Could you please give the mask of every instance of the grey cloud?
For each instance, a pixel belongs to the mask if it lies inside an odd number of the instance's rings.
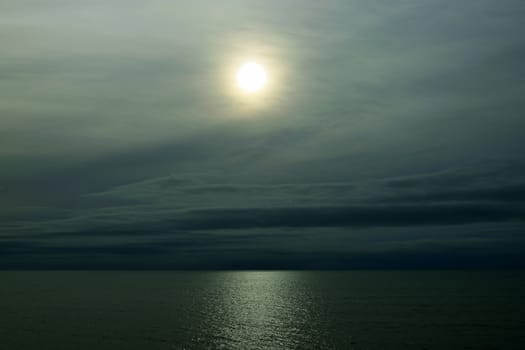
[[[22,242],[15,242],[11,243],[0,243],[0,252],[2,256],[45,256],[68,255],[85,254],[98,256],[96,255],[144,255],[163,254],[167,253],[166,248],[161,246],[154,246],[150,244],[122,244],[118,245],[90,246],[85,245],[81,246],[74,246],[68,245],[54,246],[34,243]]]
[[[415,231],[421,230],[418,248],[406,252],[408,261],[425,260],[423,251],[462,264],[468,260],[444,242],[454,234],[463,247],[476,245],[459,239],[474,230],[487,239],[512,229],[513,236],[505,239],[518,242],[523,223],[525,192],[523,93],[524,1],[401,0],[393,4],[385,0],[320,1],[237,0],[211,1],[126,1],[6,0],[0,6],[1,38],[0,72],[0,242],[25,242],[28,246],[3,246],[12,262],[32,252],[43,262],[55,259],[57,266],[71,256],[111,256],[96,266],[140,266],[140,257],[160,255],[152,266],[199,266],[198,257],[221,262],[222,266],[240,266],[248,260],[252,265],[315,266],[299,248],[309,250],[321,266],[375,265],[372,257],[351,250],[352,242],[398,246],[415,241]],[[265,62],[270,74],[270,88],[256,106],[227,89],[234,81],[235,65],[248,57]],[[395,265],[401,250],[378,257],[378,261]],[[254,231],[279,232],[283,241],[260,237]],[[330,255],[331,249],[342,246],[354,255]],[[253,240],[227,240],[246,231],[253,235]],[[164,234],[174,241],[163,247],[154,237]],[[94,242],[69,242],[91,236]],[[250,246],[260,242],[267,254]],[[391,232],[393,240],[374,231]],[[190,249],[203,249],[194,258]],[[178,252],[171,261],[169,252]]]
[[[481,222],[494,222],[516,220],[523,220],[525,213],[525,208],[509,208],[492,205],[481,205],[446,205],[404,206],[348,207],[294,208],[215,210],[199,211],[192,212],[187,216],[175,221],[174,226],[183,229],[236,229],[266,227],[363,227],[386,226],[413,226],[463,224]]]
[[[2,256],[3,267],[20,268],[34,268],[35,261],[40,268],[64,268],[63,264],[57,263],[57,257],[67,257],[69,261],[68,267],[79,269],[105,269],[109,267],[123,269],[176,269],[180,268],[207,269],[255,269],[284,268],[293,269],[346,268],[415,268],[449,268],[524,267],[520,249],[510,242],[498,242],[493,240],[484,242],[455,241],[451,242],[422,242],[407,246],[393,246],[387,249],[373,250],[350,250],[343,252],[328,250],[305,251],[282,248],[250,247],[223,247],[219,250],[211,250],[199,247],[199,259],[194,259],[196,251],[170,250],[160,244],[153,244],[141,246],[126,245],[103,247],[72,247],[55,248],[19,246],[26,254],[8,254]],[[97,259],[90,258],[95,254]]]
[[[217,179],[213,173],[193,174],[156,178],[113,188],[109,190],[78,197],[75,207],[70,209],[66,217],[45,220],[45,215],[36,211],[33,225],[26,224],[19,230],[29,233],[39,225],[47,231],[72,232],[89,228],[97,229],[109,225],[150,225],[151,230],[182,230],[263,227],[353,227],[437,225],[516,220],[523,214],[523,179],[518,167],[506,165],[485,170],[477,168],[460,168],[449,171],[375,180],[342,183],[268,184],[232,183],[212,183]]]
[[[523,183],[508,185],[476,188],[460,189],[453,191],[448,190],[442,191],[431,191],[426,193],[414,194],[409,194],[383,199],[384,200],[399,202],[399,201],[408,202],[414,202],[419,201],[424,202],[437,201],[441,202],[446,201],[465,201],[478,202],[482,201],[493,202],[525,202],[525,184]]]

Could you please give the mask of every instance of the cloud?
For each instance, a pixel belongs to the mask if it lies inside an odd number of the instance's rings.
[[[74,207],[68,210],[56,210],[57,216],[53,218],[36,209],[32,210],[13,208],[11,216],[31,219],[24,222],[11,221],[9,231],[15,232],[18,224],[20,232],[72,232],[90,229],[97,231],[105,227],[114,227],[113,231],[119,231],[120,227],[149,226],[151,230],[211,230],[257,228],[300,227],[405,227],[439,225],[460,225],[481,222],[503,222],[520,220],[523,215],[523,202],[525,198],[525,180],[520,172],[521,166],[506,166],[483,168],[459,168],[446,171],[375,180],[334,183],[263,184],[213,182],[219,179],[212,173],[179,175],[150,179],[79,197]]]
[[[303,2],[299,7],[294,1],[207,1],[205,6],[186,1],[153,0],[145,4],[120,0],[84,3],[61,0],[27,1],[3,4],[0,62],[0,241],[11,262],[28,256],[87,265],[89,256],[104,257],[99,266],[141,266],[140,257],[160,256],[154,266],[203,266],[196,260],[220,261],[223,266],[278,264],[313,266],[306,251],[323,266],[338,266],[337,261],[375,264],[365,251],[371,246],[388,246],[398,251],[376,261],[394,263],[405,245],[419,243],[414,259],[424,259],[423,251],[445,258],[452,246],[444,241],[454,235],[463,248],[477,244],[460,240],[479,231],[483,239],[503,237],[506,243],[521,240],[525,194],[523,72],[523,2],[404,0],[393,6],[380,1]],[[237,62],[248,57],[266,62],[272,89],[256,108],[228,91]]]
[[[419,201],[424,202],[444,202],[448,201],[457,202],[525,202],[525,183],[518,184],[515,184],[503,186],[496,186],[485,188],[479,188],[461,189],[454,191],[430,191],[426,193],[414,194],[406,194],[408,195],[394,197],[386,200],[398,202],[415,202]]]
[[[286,227],[357,227],[398,226],[411,226],[465,224],[481,222],[495,222],[517,220],[525,220],[525,209],[490,205],[478,205],[431,205],[415,206],[411,205],[387,206],[366,206],[303,208],[240,209],[225,209],[193,211],[173,221],[174,227],[182,229],[197,230],[231,229]]]
[[[26,243],[0,244],[2,268],[59,269],[67,268],[84,269],[106,269],[110,268],[127,269],[266,269],[276,268],[281,269],[319,269],[378,268],[382,269],[415,268],[495,268],[524,267],[522,256],[525,241],[508,241],[495,239],[461,240],[453,239],[444,241],[421,240],[387,247],[374,247],[370,249],[361,249],[357,248],[342,250],[324,249],[300,249],[283,246],[268,246],[259,242],[249,245],[230,244],[222,245],[206,245],[204,239],[202,247],[194,243],[189,247],[175,245],[164,241],[139,244],[124,243],[111,245],[88,246],[70,245],[30,244]],[[63,259],[68,259],[68,264],[64,265]]]
[[[65,255],[69,256],[74,255],[89,255],[93,256],[104,255],[115,255],[119,256],[132,255],[151,255],[168,253],[168,249],[159,245],[145,244],[136,244],[100,245],[60,245],[40,244],[33,242],[28,242],[20,241],[16,242],[0,243],[0,254],[4,256],[56,256]]]

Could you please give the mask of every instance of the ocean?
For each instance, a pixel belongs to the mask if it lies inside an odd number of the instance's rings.
[[[0,350],[48,349],[244,349],[519,349],[525,349],[525,275],[523,271],[423,271],[257,271],[143,272],[120,271],[97,272],[0,272]]]

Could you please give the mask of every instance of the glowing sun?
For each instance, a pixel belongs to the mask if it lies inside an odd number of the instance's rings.
[[[247,93],[255,93],[263,89],[266,84],[268,79],[266,70],[263,66],[255,62],[249,62],[242,65],[237,72],[236,79],[237,79],[237,83],[240,89]]]

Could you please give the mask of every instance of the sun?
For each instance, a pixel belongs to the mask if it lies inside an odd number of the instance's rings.
[[[260,91],[266,86],[268,79],[267,73],[264,67],[258,63],[254,62],[246,62],[238,69],[236,77],[237,83],[240,89],[247,93],[255,93]]]

